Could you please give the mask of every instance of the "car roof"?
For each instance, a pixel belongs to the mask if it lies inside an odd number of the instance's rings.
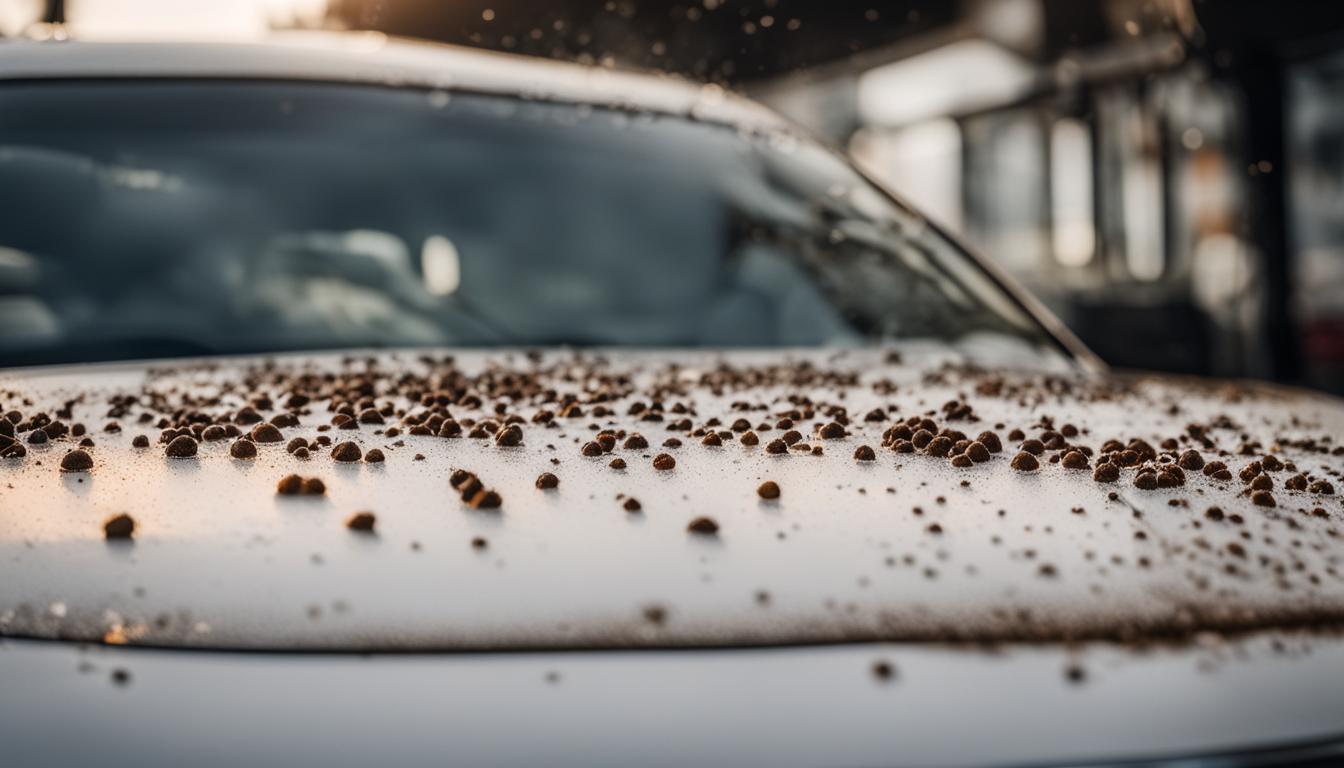
[[[82,79],[242,79],[328,82],[471,91],[689,116],[699,120],[756,129],[783,129],[789,124],[767,108],[713,85],[698,85],[670,75],[639,74],[454,46],[392,38],[381,33],[278,32],[263,39],[243,42],[149,42],[17,41],[0,42],[0,81]]]

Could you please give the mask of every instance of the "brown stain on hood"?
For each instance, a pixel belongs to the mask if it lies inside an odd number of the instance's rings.
[[[943,353],[911,350],[898,355],[881,351],[516,353],[297,357],[173,366],[97,366],[0,374],[0,402],[30,428],[36,416],[86,427],[95,464],[90,472],[60,472],[60,458],[82,438],[67,433],[0,463],[0,633],[13,636],[238,649],[347,650],[690,646],[893,640],[948,641],[1146,639],[1270,627],[1335,626],[1344,614],[1340,501],[1314,482],[1339,485],[1344,409],[1337,400],[1273,387],[1126,374],[1108,377],[973,368]],[[1191,450],[1230,467],[1231,481],[1185,469],[1182,485],[1142,490],[1134,484],[1141,466],[1125,466],[1117,483],[1095,482],[1092,472],[1109,440],[1149,445],[1155,473]],[[954,467],[957,439],[943,456],[893,450],[893,427],[927,419],[941,432],[996,433],[1004,448],[983,461]],[[283,441],[259,444],[256,459],[231,459],[230,440],[201,440],[194,459],[166,458],[161,432],[234,426],[247,434],[254,417],[282,423]],[[1275,507],[1254,504],[1239,471],[1264,456]],[[1045,444],[1036,472],[1013,471],[1014,429]],[[474,474],[502,505],[476,505],[449,481],[455,469]],[[324,495],[277,496],[276,481],[289,474],[322,479]],[[384,453],[380,463],[334,461],[330,446],[347,441]],[[120,512],[136,518],[133,542],[104,541],[102,522]],[[351,532],[344,521],[363,510],[377,514],[376,532]],[[1069,449],[1090,450],[1088,470],[1065,469],[1059,458]],[[765,480],[780,483],[781,498],[763,501],[755,491]],[[712,537],[686,531],[701,516],[719,524]],[[315,447],[304,459],[285,449],[295,436]],[[523,432],[520,446],[499,437],[511,421]],[[787,452],[772,455],[767,445],[798,432]],[[535,487],[543,471],[559,476],[557,489]],[[740,442],[744,424],[761,438],[754,446]],[[863,445],[876,449],[876,461],[854,460]],[[676,459],[670,471],[652,464],[664,452]],[[624,447],[633,432],[645,436],[648,447]]]

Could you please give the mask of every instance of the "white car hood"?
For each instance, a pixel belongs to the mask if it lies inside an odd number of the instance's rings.
[[[28,445],[22,458],[0,459],[0,635],[153,645],[254,649],[401,650],[719,646],[884,640],[973,641],[1141,640],[1217,631],[1334,626],[1344,614],[1343,515],[1337,495],[1285,487],[1293,475],[1340,485],[1332,436],[1344,434],[1344,408],[1334,399],[1277,389],[1143,377],[1101,379],[965,368],[944,354],[882,352],[459,353],[430,365],[414,352],[353,357],[305,356],[182,364],[85,366],[0,373],[0,406],[31,415],[71,407],[65,422],[87,425],[93,468],[63,473],[59,465],[78,437]],[[252,461],[230,458],[230,440],[202,443],[194,459],[168,459],[154,422],[190,411],[232,419],[249,398],[271,397],[271,419],[294,389],[330,389],[332,378],[367,370],[365,393],[394,412],[385,424],[318,432],[333,416],[323,398],[296,408],[300,426],[281,428],[285,439],[326,435],[384,451],[385,462],[340,464],[324,448],[301,461],[281,443],[263,444]],[[1220,481],[1189,470],[1181,487],[1140,491],[1129,468],[1112,484],[1050,462],[1047,450],[1037,472],[1014,471],[1012,429],[1037,437],[1042,416],[1081,430],[1067,442],[1099,450],[1106,440],[1142,438],[1156,448],[1167,438],[1228,464],[1235,477]],[[584,415],[543,427],[532,416],[558,405],[541,395],[447,406],[459,422],[494,417],[496,403],[522,418],[523,445],[503,447],[488,439],[384,434],[403,414],[423,411],[404,396],[408,389],[507,389],[518,381],[578,397]],[[971,436],[993,429],[1005,446],[987,462],[957,469],[948,459],[882,448],[883,433],[901,418],[924,415]],[[784,429],[759,430],[760,444],[707,447],[671,421],[775,423],[792,399],[819,407],[795,426],[824,455],[764,450]],[[1296,468],[1270,472],[1274,508],[1253,504],[1237,472],[1270,452]],[[458,468],[473,472],[503,499],[499,510],[471,509],[449,484]],[[651,446],[582,456],[596,428],[642,433]],[[817,439],[822,406],[844,405],[851,421],[842,439]],[[321,497],[277,495],[277,481],[292,473],[325,481]],[[103,521],[123,512],[136,520],[133,541],[105,541]],[[658,394],[668,410],[662,423],[626,413]],[[344,521],[361,510],[377,516],[373,535],[348,530]],[[971,406],[976,421],[947,419],[942,405],[955,399]],[[775,502],[759,499],[756,487],[769,479],[783,490]],[[716,536],[687,531],[698,516],[718,523]],[[665,451],[677,461],[671,471],[655,470],[652,457]],[[555,491],[534,486],[544,471],[560,478]],[[1204,425],[1211,449],[1191,436],[1190,424]],[[861,444],[875,449],[876,461],[854,460]],[[118,402],[120,433],[103,430]],[[768,410],[734,410],[732,403],[767,404]],[[873,408],[886,408],[884,419],[863,421]]]

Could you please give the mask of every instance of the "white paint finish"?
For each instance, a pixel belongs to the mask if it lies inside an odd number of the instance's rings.
[[[98,432],[108,393],[140,390],[137,368],[115,366],[9,373],[0,382],[52,405],[81,392],[89,396],[75,417],[94,428],[96,467],[87,476],[58,473],[62,444],[32,450],[26,460],[0,465],[0,632],[97,640],[107,632],[140,643],[257,648],[401,649],[726,644],[879,639],[1108,635],[1212,625],[1293,623],[1344,609],[1338,498],[1284,491],[1279,472],[1278,511],[1252,506],[1234,481],[1218,484],[1193,471],[1185,488],[1143,492],[1125,481],[1112,487],[1048,463],[1033,476],[1008,469],[1010,450],[970,470],[955,470],[943,459],[879,450],[879,461],[860,466],[851,457],[858,444],[878,445],[888,422],[855,422],[851,438],[824,442],[826,455],[775,457],[734,443],[711,449],[685,437],[672,473],[651,468],[667,428],[622,415],[597,422],[647,434],[651,449],[614,452],[630,463],[622,472],[579,454],[591,416],[551,429],[525,424],[525,446],[501,449],[489,441],[408,436],[402,448],[368,428],[327,433],[387,451],[386,464],[338,466],[324,452],[302,462],[272,443],[251,463],[229,459],[226,442],[204,443],[196,460],[168,461],[159,445],[136,451],[134,417],[119,436]],[[973,433],[996,422],[1027,427],[1045,413],[1092,431],[1080,440],[1095,446],[1111,436],[1141,436],[1154,443],[1213,413],[1230,413],[1257,436],[1341,434],[1339,406],[1325,397],[1265,395],[1230,404],[1210,389],[1188,389],[1155,379],[1129,398],[1023,407],[1013,398],[970,396],[982,423],[949,423]],[[615,368],[643,377],[672,360],[689,380],[727,358],[735,365],[795,364],[804,360],[898,383],[897,394],[879,396],[865,385],[844,392],[853,417],[887,402],[906,415],[936,408],[974,383],[925,381],[949,355],[911,351],[904,365],[883,365],[880,351],[846,353],[605,353]],[[467,510],[447,484],[454,468],[473,470],[505,499],[500,514]],[[153,377],[151,387],[205,390],[239,371],[226,363],[216,369]],[[275,482],[290,472],[324,478],[330,490],[321,500],[275,496]],[[715,396],[700,388],[689,396],[701,415],[732,419],[729,402],[767,398],[761,390]],[[134,545],[108,544],[101,539],[101,520],[128,511],[139,521]],[[341,523],[359,509],[378,514],[378,537],[359,537]],[[707,513],[723,526],[717,541],[687,535],[686,522]],[[1246,526],[1203,521],[1202,510],[1213,503],[1245,517]],[[313,436],[327,414],[321,403],[285,436]],[[1310,472],[1339,465],[1339,458],[1282,452]],[[781,482],[785,494],[777,504],[758,501],[754,488],[766,478]],[[477,372],[499,356],[463,351],[458,367]],[[545,470],[561,476],[558,492],[539,492],[532,483]],[[643,610],[654,603],[670,610],[664,627],[645,621]],[[634,517],[621,509],[619,493],[636,495],[644,510]],[[385,359],[388,370],[419,365],[411,353]],[[1165,413],[1173,397],[1185,408],[1177,418]],[[336,357],[291,360],[332,367]],[[1246,547],[1245,560],[1227,554],[1234,541]],[[1297,512],[1325,504],[1329,518]],[[476,535],[489,539],[485,552],[469,546]],[[771,593],[768,607],[755,603],[759,589]],[[1188,499],[1190,509],[1168,507],[1170,499]],[[1058,570],[1053,579],[1038,573],[1043,563]],[[1244,574],[1224,574],[1227,563],[1238,563]]]
[[[1088,761],[1230,750],[1339,736],[1344,730],[1344,643],[1337,639],[1259,637],[1225,645],[1135,652],[1100,644],[1069,652],[1053,646],[1003,648],[994,653],[927,646],[855,646],[761,650],[408,656],[280,655],[128,650],[21,641],[0,643],[0,675],[8,692],[0,698],[0,742],[13,765],[370,765],[808,765],[965,766]],[[879,658],[895,665],[896,679],[882,684],[869,671]],[[1074,662],[1088,670],[1082,685],[1067,683],[1062,670]],[[130,683],[120,687],[109,680],[114,669],[130,672]]]

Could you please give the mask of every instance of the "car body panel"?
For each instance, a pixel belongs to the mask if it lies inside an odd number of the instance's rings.
[[[49,411],[74,400],[71,419],[92,429],[94,466],[88,472],[62,472],[59,463],[74,437],[28,446],[27,458],[4,460],[0,541],[0,631],[11,635],[239,649],[413,650],[703,646],[880,640],[1118,639],[1330,623],[1344,610],[1338,497],[1283,488],[1290,470],[1274,472],[1278,507],[1255,506],[1238,480],[1217,481],[1192,471],[1184,487],[1140,491],[1131,468],[1114,484],[1042,459],[1039,472],[1015,472],[1008,432],[1049,417],[1082,430],[1074,444],[1098,447],[1105,439],[1192,440],[1180,424],[1230,420],[1207,435],[1229,455],[1249,436],[1314,478],[1333,477],[1341,460],[1328,451],[1344,413],[1330,398],[1245,387],[1220,389],[1159,379],[1123,381],[1057,374],[988,372],[964,368],[944,349],[931,345],[894,361],[880,350],[707,353],[615,351],[535,355],[462,352],[429,365],[409,353],[373,357],[295,356],[272,362],[99,366],[0,374],[6,402],[30,401]],[[156,427],[136,422],[140,411],[157,417],[189,402],[226,419],[253,395],[272,396],[278,414],[290,372],[371,371],[376,391],[408,374],[476,381],[515,374],[587,401],[598,376],[630,377],[633,392],[602,401],[615,413],[530,423],[546,403],[515,402],[505,410],[522,418],[523,445],[501,448],[490,438],[383,435],[384,425],[321,432],[329,404],[314,400],[282,438],[329,436],[386,452],[383,464],[339,464],[324,449],[298,460],[280,443],[261,444],[256,460],[230,459],[230,440],[203,443],[194,459],[167,459]],[[784,429],[762,430],[759,445],[704,446],[691,430],[627,415],[627,406],[671,385],[699,428],[714,416],[727,425],[740,412],[756,427],[773,423],[791,395],[846,406],[854,417],[843,439],[817,439],[821,414],[796,427],[825,452],[770,455],[764,446]],[[996,426],[1008,449],[982,464],[957,470],[948,459],[881,448],[882,434],[897,418],[930,412],[946,427],[976,432]],[[459,469],[475,473],[504,499],[500,510],[472,510],[449,485],[450,474]],[[580,448],[601,429],[644,433],[651,446],[585,457]],[[328,488],[321,498],[278,496],[276,482],[290,473],[320,477]],[[118,513],[131,513],[138,525],[134,542],[104,542],[101,522]],[[110,401],[136,397],[118,433],[101,431]],[[364,509],[378,515],[376,536],[352,535],[342,521]],[[488,402],[450,409],[464,423],[495,415]],[[956,399],[973,406],[971,418],[943,419],[938,406]],[[695,535],[686,528],[699,515],[718,521],[716,536]],[[760,500],[756,486],[771,479],[783,486],[780,500]],[[1291,447],[1289,440],[1323,437],[1324,454]],[[533,485],[543,471],[558,475],[560,488],[543,492]],[[675,470],[658,471],[651,459],[663,451],[676,458]],[[860,444],[877,449],[875,462],[853,459]],[[377,394],[400,412],[418,410],[389,394]],[[1225,456],[1235,472],[1256,457]],[[861,420],[874,408],[886,409],[882,421]],[[735,412],[734,401],[769,407]],[[150,448],[132,448],[136,435],[149,437]],[[668,436],[684,441],[678,449],[660,447]],[[725,381],[777,382],[743,387]]]
[[[361,83],[397,87],[485,92],[680,115],[756,129],[780,129],[790,125],[768,109],[712,85],[701,86],[672,76],[642,75],[437,44],[390,38],[378,33],[341,34],[306,32],[275,34],[260,42],[0,42],[0,81],[96,79],[220,79]]]
[[[1259,761],[1194,762],[1198,765],[1283,765],[1313,756],[1324,766],[1341,757],[1340,742],[1300,745],[1340,737],[1344,707],[1344,644],[1336,638],[1267,635],[1242,640],[1139,652],[1099,643],[1075,650],[1039,645],[980,649],[917,645],[727,650],[353,656],[338,654],[230,654],[96,647],[29,641],[0,642],[0,733],[7,759],[16,765],[203,766],[280,763],[297,766],[396,765],[880,765],[884,766],[1105,765],[1125,761],[1216,754],[1249,750]],[[1087,670],[1085,682],[1069,682],[1064,672],[1076,664]],[[871,673],[878,662],[890,664],[894,675],[883,681]]]

